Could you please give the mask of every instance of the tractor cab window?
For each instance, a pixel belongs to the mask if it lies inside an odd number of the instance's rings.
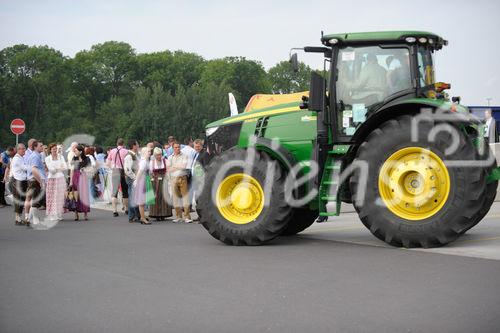
[[[418,59],[419,77],[420,87],[422,87],[436,83],[435,80],[433,66],[433,59],[431,51],[423,47],[419,47],[418,54]]]
[[[339,50],[337,65],[336,91],[340,129],[342,135],[353,135],[356,128],[366,119],[366,114],[372,106],[377,105],[390,95],[405,90],[412,88],[409,52],[408,48],[382,48],[378,46],[368,47],[349,47]]]

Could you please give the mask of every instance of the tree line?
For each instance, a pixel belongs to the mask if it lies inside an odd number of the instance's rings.
[[[138,54],[128,43],[109,41],[79,52],[73,57],[64,56],[61,52],[47,46],[14,45],[0,51],[0,121],[2,125],[0,136],[0,146],[7,146],[15,141],[9,129],[10,120],[21,117],[27,124],[26,132],[19,138],[25,142],[30,137],[40,138],[46,142],[61,141],[70,135],[82,133],[94,136],[100,145],[113,145],[117,137],[136,138],[143,142],[153,140],[165,141],[168,134],[179,138],[198,137],[202,134],[207,123],[229,115],[228,92],[234,94],[241,112],[252,95],[258,93],[289,93],[308,89],[310,68],[301,62],[298,74],[293,72],[287,60],[283,61],[266,71],[260,62],[240,57],[226,57],[221,59],[207,60],[197,54],[180,51],[168,51]]]

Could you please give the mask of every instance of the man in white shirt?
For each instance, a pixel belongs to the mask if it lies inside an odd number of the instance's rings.
[[[25,218],[28,222],[26,223],[28,227],[31,227],[29,221],[31,218],[33,222],[33,225],[39,227],[41,223],[38,209],[44,204],[45,195],[46,175],[45,166],[43,162],[41,154],[43,151],[43,143],[36,141],[33,144],[33,151],[27,161],[27,175],[28,187],[25,204]]]
[[[184,217],[184,222],[189,223],[193,222],[190,215],[190,209],[189,194],[187,178],[187,171],[188,157],[181,152],[181,147],[179,143],[175,142],[173,145],[173,149],[174,153],[167,158],[167,172],[169,173],[172,189],[173,204],[176,212],[176,220],[173,222],[181,222]],[[183,211],[185,215],[181,215]]]
[[[181,146],[181,153],[186,156],[187,160],[187,169],[191,170],[191,166],[193,162],[193,160],[196,154],[196,150],[192,147],[188,145],[183,145],[185,146]]]
[[[28,148],[27,148],[23,157],[23,158],[25,162],[26,163],[28,159],[33,152],[33,143],[37,140],[33,138],[32,138],[28,140]]]
[[[487,109],[484,114],[485,114],[485,126],[486,126],[484,135],[487,142],[490,143],[495,143],[496,141],[496,134],[497,136],[496,129],[496,122],[494,118],[492,117],[491,110]]]
[[[118,217],[117,207],[119,190],[121,186],[123,209],[128,216],[128,187],[125,176],[124,169],[123,161],[128,152],[128,151],[124,146],[125,141],[121,137],[117,141],[117,146],[109,152],[106,162],[108,167],[111,169],[112,185],[112,198],[113,216]]]
[[[17,151],[11,162],[10,170],[12,177],[13,184],[11,188],[13,189],[14,206],[15,214],[15,225],[21,225],[27,222],[23,221],[21,217],[23,212],[27,189],[27,172],[23,157],[25,156],[26,149],[25,144],[19,143],[16,148]]]
[[[129,222],[132,223],[140,220],[140,212],[138,206],[135,202],[134,197],[134,189],[133,185],[139,166],[139,160],[138,156],[139,146],[138,142],[135,140],[130,140],[128,144],[129,148],[128,154],[124,157],[124,171],[126,180],[129,190],[129,197],[128,206],[129,204],[128,214]]]

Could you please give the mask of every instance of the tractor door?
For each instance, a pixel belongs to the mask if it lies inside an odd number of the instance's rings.
[[[405,91],[414,91],[416,86],[411,71],[411,60],[409,47],[405,45],[392,46],[374,45],[375,46],[351,47],[345,47],[338,50],[336,60],[332,64],[334,68],[331,79],[334,84],[330,90],[335,93],[331,96],[330,104],[333,110],[333,130],[336,143],[348,143],[359,126],[380,106],[390,97]]]

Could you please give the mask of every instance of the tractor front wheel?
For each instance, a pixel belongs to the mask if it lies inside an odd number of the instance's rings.
[[[205,179],[205,187],[199,199],[200,222],[213,237],[229,245],[260,245],[273,239],[281,234],[286,227],[292,211],[285,201],[285,174],[277,162],[273,160],[265,153],[256,151],[249,157],[249,152],[243,149],[233,148],[214,158],[206,168]]]

